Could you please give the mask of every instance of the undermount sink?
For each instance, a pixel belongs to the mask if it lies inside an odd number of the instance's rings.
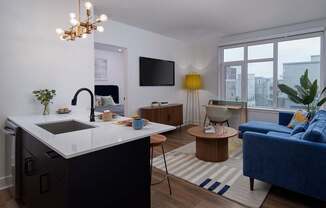
[[[74,120],[70,120],[68,121],[56,122],[52,123],[38,124],[36,125],[44,129],[53,134],[61,134],[66,133],[83,130],[88,129],[95,128],[94,126],[88,125]]]

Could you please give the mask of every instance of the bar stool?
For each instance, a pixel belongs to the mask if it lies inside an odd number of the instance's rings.
[[[150,175],[151,175],[150,179],[152,179],[153,160],[153,153],[154,147],[161,146],[162,150],[163,157],[164,161],[165,169],[165,175],[163,179],[161,181],[154,183],[151,182],[151,185],[156,185],[161,183],[167,179],[168,184],[169,188],[170,195],[172,195],[171,187],[169,177],[165,155],[164,146],[163,147],[164,142],[168,139],[163,135],[157,134],[156,135],[152,135],[150,138],[151,157],[150,170]]]

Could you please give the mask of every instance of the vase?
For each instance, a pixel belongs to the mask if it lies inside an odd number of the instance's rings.
[[[50,111],[49,104],[44,104],[43,115],[49,115],[50,113]]]

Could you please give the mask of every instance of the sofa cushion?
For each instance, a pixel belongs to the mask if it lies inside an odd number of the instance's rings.
[[[303,139],[309,141],[317,142],[326,143],[326,120],[318,120],[311,124],[310,125],[309,127],[304,134]]]
[[[312,124],[313,123],[319,120],[326,120],[326,110],[319,110],[315,115],[311,121],[310,123]]]
[[[279,132],[275,132],[271,131],[267,133],[267,135],[275,137],[287,138],[294,139],[302,139],[302,138],[304,134],[304,132],[300,132],[292,135],[292,134],[285,133]]]
[[[271,131],[277,132],[281,132],[290,134],[292,131],[293,130],[285,126],[270,122],[258,121],[250,121],[248,122],[240,125],[239,128],[240,132],[250,131],[260,133],[267,133]]]
[[[284,137],[288,138],[292,135],[288,133],[278,132],[271,131],[266,134],[270,136],[280,137]]]
[[[304,124],[299,124],[292,130],[291,135],[294,135],[301,132],[305,132],[308,128],[309,127],[309,123],[308,122]]]
[[[297,139],[303,139],[303,136],[305,132],[300,132],[298,133],[293,135],[292,134],[290,138]]]

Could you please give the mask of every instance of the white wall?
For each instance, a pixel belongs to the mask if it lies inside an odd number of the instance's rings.
[[[183,92],[181,88],[182,84],[182,76],[177,57],[177,55],[181,49],[183,44],[176,40],[134,27],[114,21],[109,21],[104,24],[105,29],[105,33],[97,33],[95,36],[95,42],[122,47],[127,49],[127,75],[126,80],[127,94],[126,99],[127,111],[127,116],[137,112],[140,107],[149,105],[153,101],[159,101],[178,102]],[[172,87],[171,86],[161,87],[139,87],[139,57],[141,56],[176,61],[176,78],[175,76],[176,85]]]
[[[124,103],[125,91],[125,56],[124,52],[113,51],[109,50],[99,49],[95,48],[95,58],[97,58],[106,59],[108,64],[108,69],[107,80],[95,80],[95,85],[115,85],[119,86],[119,102],[120,104]]]
[[[185,44],[182,49],[178,56],[179,65],[181,70],[181,74],[185,75],[189,72],[194,72],[198,73],[202,75],[203,83],[203,88],[199,92],[200,101],[201,121],[199,122],[203,122],[205,113],[205,109],[201,106],[207,104],[210,99],[217,99],[218,91],[218,73],[217,66],[218,62],[217,51],[217,43],[215,39],[207,38],[208,39],[199,40],[192,43]],[[186,95],[184,90],[182,97],[184,101],[185,102]]]
[[[12,0],[2,4],[0,10],[1,16],[0,23],[4,29],[1,35],[0,42],[1,47],[0,52],[0,95],[1,99],[0,106],[0,118],[1,130],[7,116],[12,115],[18,115],[35,113],[40,114],[42,110],[42,106],[35,101],[31,93],[34,89],[48,88],[57,90],[57,95],[51,108],[53,112],[58,106],[69,105],[73,95],[78,88],[83,87],[88,87],[92,89],[94,84],[94,54],[93,37],[73,42],[65,42],[58,39],[55,32],[55,28],[67,26],[69,19],[69,12],[77,10],[75,1],[59,0],[54,1],[34,0],[26,1]],[[0,135],[0,185],[4,175],[4,140],[2,132]],[[79,102],[79,105],[88,106],[90,101],[87,94],[82,96],[84,102]]]

